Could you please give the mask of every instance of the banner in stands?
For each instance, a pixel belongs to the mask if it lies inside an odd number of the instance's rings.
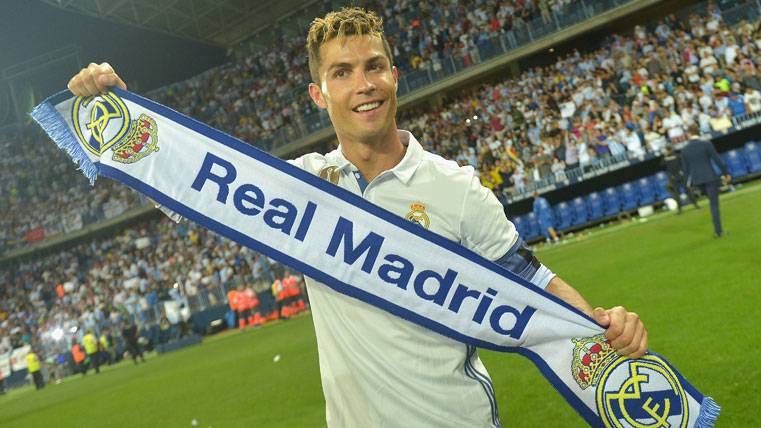
[[[26,236],[26,241],[31,244],[37,242],[44,240],[46,236],[45,229],[42,227],[37,227],[27,231]]]
[[[14,349],[11,353],[10,360],[11,367],[14,372],[22,370],[27,368],[26,355],[31,351],[31,347],[27,345],[22,347]]]

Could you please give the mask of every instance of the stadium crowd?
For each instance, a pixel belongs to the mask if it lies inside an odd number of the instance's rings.
[[[139,194],[108,180],[102,180],[97,187],[92,188],[80,172],[76,171],[66,154],[56,148],[39,132],[13,132],[0,135],[0,150],[7,155],[0,158],[0,253],[62,233],[80,229],[84,226],[106,218],[116,216],[139,203]]]
[[[566,54],[550,66],[528,69],[516,77],[482,85],[446,99],[441,105],[403,112],[399,125],[412,131],[428,149],[479,169],[483,184],[499,193],[525,194],[534,184],[551,179],[563,182],[570,170],[593,168],[606,159],[639,158],[648,152],[659,153],[666,143],[684,140],[689,126],[696,123],[704,134],[731,127],[731,117],[761,112],[761,36],[757,22],[740,21],[729,27],[718,9],[709,2],[707,15],[670,16],[648,27],[637,26],[630,35],[612,34],[595,50]],[[302,91],[308,82],[303,37],[281,34],[278,49],[245,56],[241,61],[217,68],[153,94],[159,101],[253,143],[268,139],[277,129],[304,129],[316,108]],[[0,145],[15,145],[14,155],[5,159],[0,194],[5,201],[0,225],[0,248],[7,250],[32,240],[74,228],[137,204],[137,196],[120,186],[98,186],[94,193],[51,145],[30,144],[29,136],[0,140]],[[423,68],[437,69],[436,58],[478,56],[477,52],[498,35],[513,34],[533,19],[552,19],[572,5],[571,1],[508,2],[492,1],[466,3],[449,1],[435,8],[399,0],[369,2],[384,17],[397,64],[403,72]]]
[[[484,186],[524,194],[528,184],[552,177],[561,182],[570,169],[593,167],[606,157],[640,158],[647,152],[660,153],[666,144],[685,141],[690,125],[697,125],[704,135],[732,127],[731,118],[761,112],[761,66],[759,53],[761,40],[758,24],[744,21],[731,28],[724,23],[718,13],[707,16],[691,15],[686,19],[669,16],[649,30],[639,26],[628,36],[614,34],[597,50],[582,54],[577,50],[547,67],[526,70],[518,77],[468,90],[444,102],[441,108],[430,111],[406,111],[402,122],[422,141],[427,149],[479,168]]]
[[[303,34],[289,35],[278,31],[275,44],[278,48],[253,53],[237,61],[207,72],[183,82],[178,82],[155,94],[158,101],[220,129],[227,130],[240,139],[267,148],[277,130],[286,130],[286,137],[305,134],[310,116],[318,112],[317,107],[307,99],[304,89],[310,80],[306,65],[307,57]],[[514,38],[514,33],[524,31],[531,20],[540,17],[549,23],[553,14],[560,15],[577,0],[503,1],[472,1],[448,0],[434,3],[403,0],[375,0],[366,2],[366,8],[377,11],[384,19],[385,31],[397,66],[402,73],[430,68],[435,72],[441,71],[443,59],[453,57],[467,67],[479,61],[479,48],[487,48],[499,34],[508,34]]]
[[[265,314],[271,314],[279,297],[277,287],[281,279],[290,278],[281,264],[238,245],[194,224],[184,222],[177,225],[165,217],[128,228],[121,234],[105,239],[96,239],[46,257],[30,260],[0,271],[0,346],[0,357],[14,349],[29,344],[48,357],[67,353],[73,343],[81,343],[87,331],[91,331],[100,336],[105,332],[121,330],[122,321],[132,325],[160,324],[162,328],[178,330],[183,318],[167,312],[164,302],[173,302],[175,307],[195,311],[226,303],[227,292],[239,287],[252,289],[258,296]]]

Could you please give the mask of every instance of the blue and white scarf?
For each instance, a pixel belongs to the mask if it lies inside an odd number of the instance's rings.
[[[526,356],[592,427],[712,427],[720,408],[692,386],[662,357],[652,352],[636,360],[619,356],[603,336],[604,329],[579,310],[469,250],[366,201],[360,197],[217,130],[128,91],[116,89],[108,94],[83,98],[64,91],[49,98],[35,108],[31,115],[60,147],[69,154],[92,183],[99,174],[122,182],[175,212],[237,242],[288,265],[338,291],[465,344]],[[406,281],[399,281],[401,268],[411,274]]]

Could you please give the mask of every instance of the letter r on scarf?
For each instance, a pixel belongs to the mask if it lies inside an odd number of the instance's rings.
[[[225,203],[229,192],[229,185],[237,178],[237,172],[234,166],[229,162],[217,156],[207,152],[202,165],[191,187],[195,190],[200,192],[207,180],[213,181],[219,185],[219,190],[216,199],[223,204]],[[224,175],[216,175],[211,172],[215,164],[221,167],[226,171]]]

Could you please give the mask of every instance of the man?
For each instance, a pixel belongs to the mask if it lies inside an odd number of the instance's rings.
[[[691,188],[687,185],[685,180],[680,157],[674,151],[670,144],[665,147],[664,155],[661,161],[661,167],[665,169],[668,177],[667,189],[677,202],[678,214],[682,214],[682,207],[683,203],[682,198],[681,189],[685,189],[686,194],[692,204],[694,204],[695,208],[699,208],[696,198]]]
[[[90,364],[94,366],[96,374],[99,374],[100,370],[99,368],[100,364],[100,355],[99,350],[98,341],[95,335],[92,330],[88,330],[84,336],[82,340],[84,345],[85,351],[89,359]],[[89,363],[85,370],[86,372],[89,367]]]
[[[41,370],[41,365],[40,360],[37,354],[33,348],[27,353],[26,358],[27,366],[29,374],[31,375],[34,383],[37,390],[43,389],[45,385]]]
[[[548,242],[555,243],[559,241],[558,235],[554,227],[554,217],[551,206],[547,200],[539,195],[539,193],[535,191],[533,195],[534,200],[532,206],[532,210],[539,224],[542,233]]]
[[[307,39],[310,75],[309,95],[318,107],[327,110],[339,141],[339,148],[325,155],[312,153],[291,161],[296,165],[428,229],[472,249],[584,311],[607,328],[605,335],[620,354],[639,357],[647,350],[647,332],[636,314],[619,307],[607,310],[592,308],[578,292],[540,263],[518,235],[493,193],[481,186],[474,170],[425,151],[412,134],[396,128],[398,74],[378,16],[357,8],[347,8],[313,21]],[[311,278],[306,278],[317,340],[328,427],[390,426],[481,427],[500,426],[493,386],[475,348],[459,343],[348,296],[336,292]],[[68,86],[75,95],[93,95],[112,86],[127,87],[108,64],[91,64],[71,80]]]
[[[694,127],[690,129],[690,142],[682,149],[681,157],[683,169],[687,177],[688,186],[697,186],[709,199],[712,220],[714,227],[714,233],[717,238],[723,237],[724,233],[721,225],[719,207],[719,188],[722,181],[725,185],[731,183],[731,177],[726,166],[710,141],[699,139],[698,128]],[[717,175],[715,167],[720,170],[721,176]]]
[[[136,325],[132,323],[128,324],[122,320],[121,324],[122,334],[127,349],[136,366],[138,362],[137,360],[139,356],[144,364],[145,360],[142,349],[138,339],[139,339],[138,330]]]

